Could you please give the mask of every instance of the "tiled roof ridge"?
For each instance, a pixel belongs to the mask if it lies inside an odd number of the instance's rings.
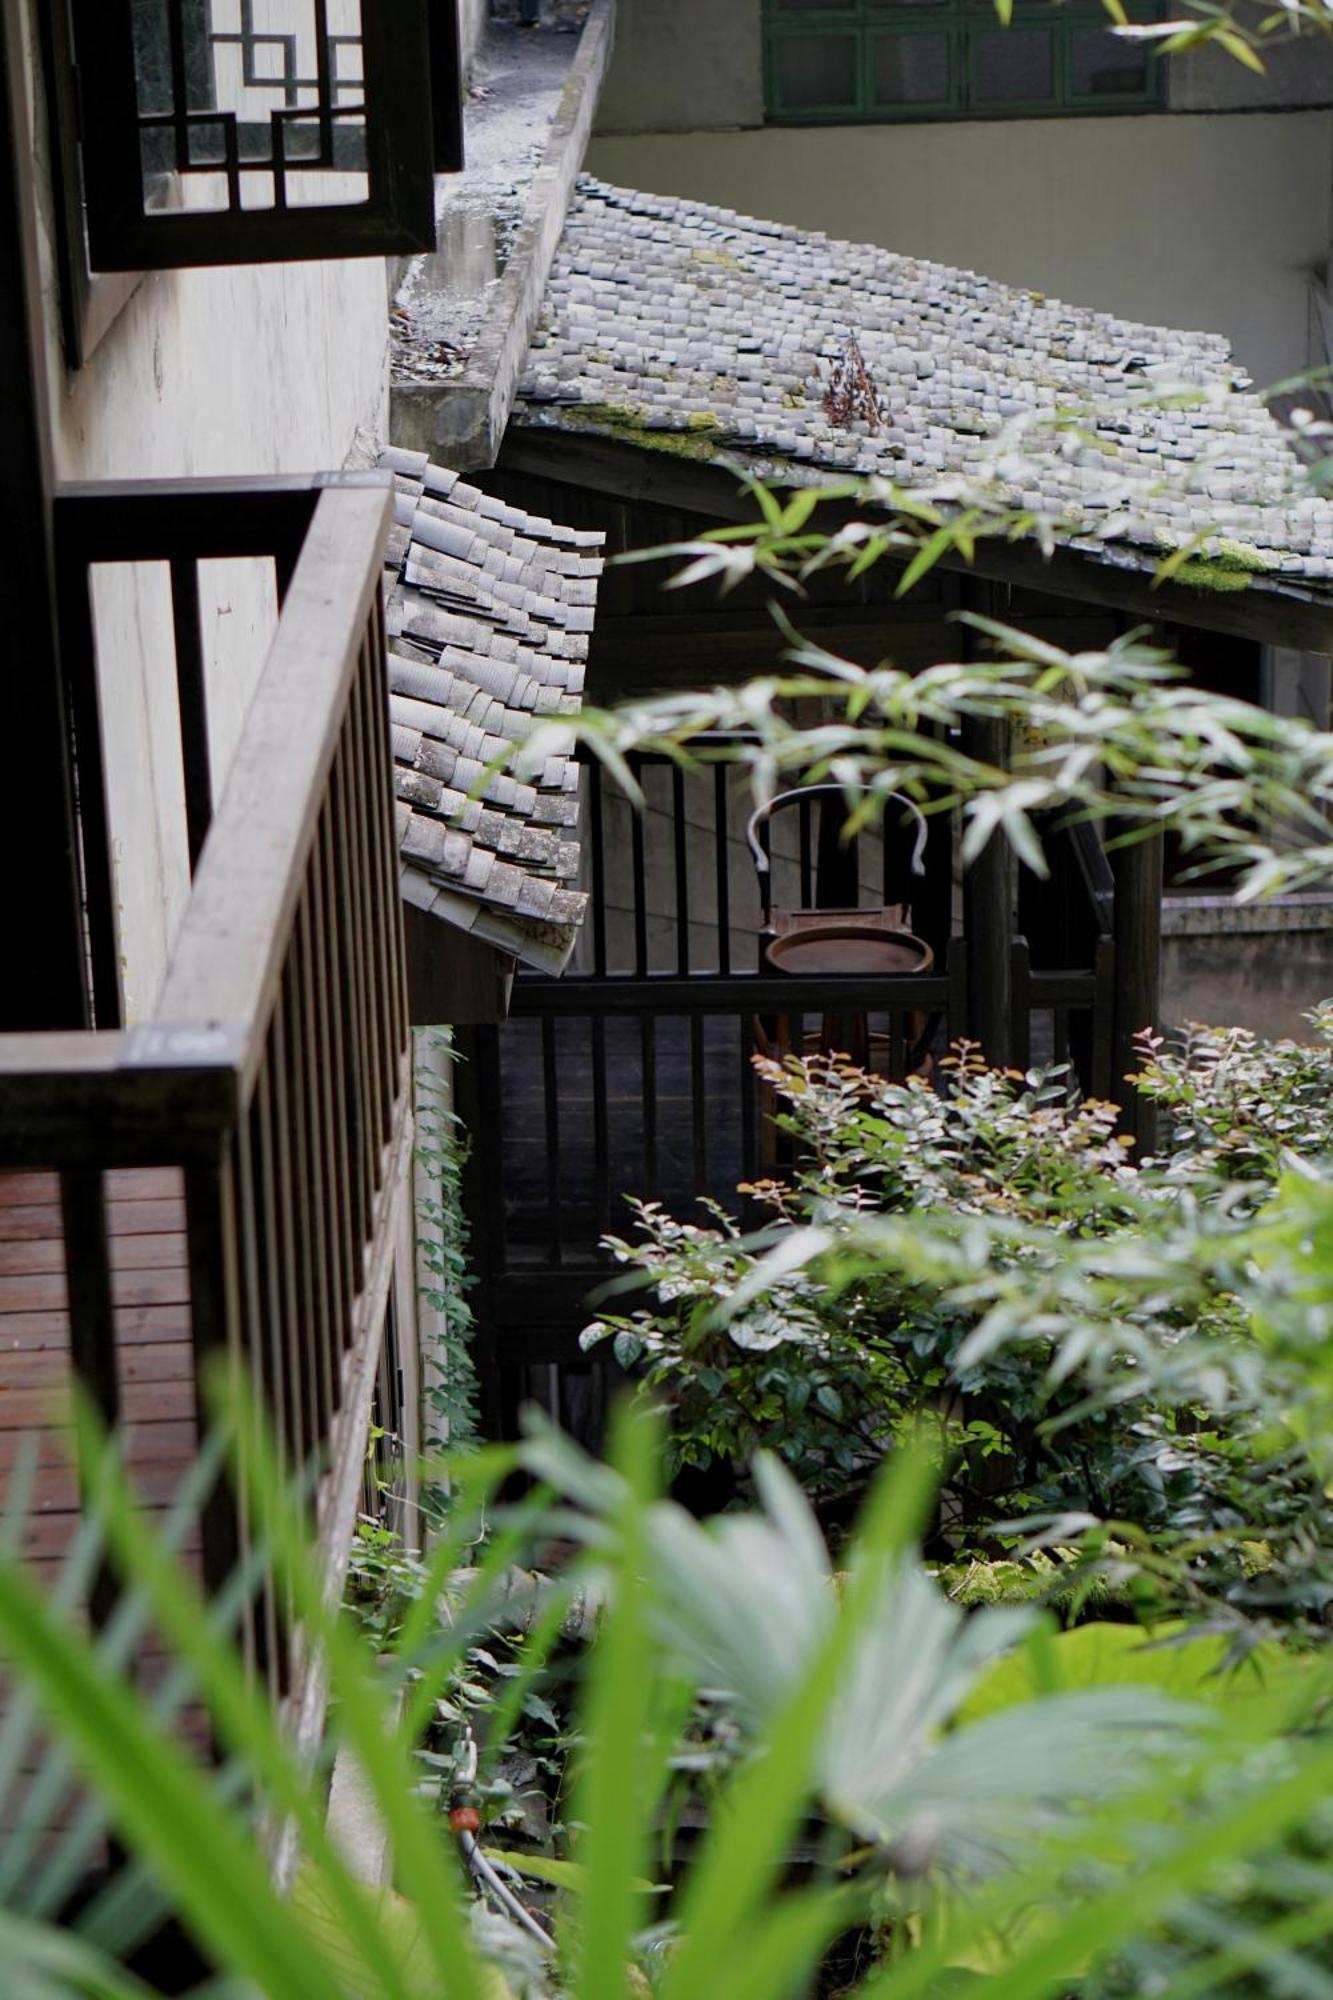
[[[595,433],[791,481],[877,475],[949,503],[1036,514],[1051,522],[1055,539],[1107,565],[1149,570],[1170,550],[1189,550],[1178,580],[1205,588],[1262,588],[1333,597],[1333,503],[1310,492],[1291,442],[1218,335],[1150,326],[939,264],[681,198],[621,189],[586,175],[580,180],[551,273],[545,315],[520,386],[519,420],[527,425]],[[828,394],[832,372],[855,340],[873,394],[841,404]]]
[[[564,969],[588,899],[578,889],[578,777],[573,737],[554,739],[542,769],[525,782],[486,767],[536,726],[578,712],[601,565],[601,533],[573,530],[499,501],[417,452],[386,447],[378,462],[394,476],[395,519],[386,560],[385,587],[390,716],[404,897],[411,903],[546,972]]]

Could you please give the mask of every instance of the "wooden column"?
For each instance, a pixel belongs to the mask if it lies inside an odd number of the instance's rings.
[[[0,852],[7,857],[0,911],[6,939],[5,976],[0,983],[0,1030],[79,1028],[87,1022],[67,723],[55,631],[51,546],[51,471],[46,403],[47,389],[34,218],[34,148],[26,114],[26,85],[17,0],[0,0],[0,383],[5,384],[5,444],[0,456],[0,628],[10,640],[0,672]]]
[[[998,831],[964,875],[963,888],[968,1038],[979,1043],[988,1062],[1005,1067],[1012,1061],[1013,986],[1012,962],[1015,886],[1014,858],[1007,841]],[[964,754],[981,762],[1002,767],[1008,762],[1009,726],[1004,720],[972,719],[963,725],[961,737]]]
[[[1125,1080],[1136,1068],[1135,1036],[1146,1028],[1158,1027],[1160,1000],[1161,916],[1163,881],[1163,839],[1159,832],[1114,849],[1111,857],[1114,876],[1114,1000],[1112,1014],[1111,1095],[1122,1107],[1122,1129],[1136,1139],[1139,1157],[1151,1152],[1156,1142],[1156,1105],[1138,1095]]]

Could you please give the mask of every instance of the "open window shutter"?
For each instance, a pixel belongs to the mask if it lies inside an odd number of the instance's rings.
[[[436,128],[431,102],[431,48],[442,32],[437,10],[457,31],[454,0],[71,0],[89,260],[93,270],[113,271],[398,253],[433,248]]]

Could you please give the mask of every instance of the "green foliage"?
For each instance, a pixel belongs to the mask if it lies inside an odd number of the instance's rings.
[[[835,1521],[905,1434],[925,1425],[945,1479],[935,1532],[950,1592],[971,1603],[1043,1601],[1075,1619],[1100,1602],[1149,1620],[1185,1613],[1214,1623],[1241,1652],[1281,1627],[1317,1634],[1333,1601],[1333,1356],[1329,1333],[1333,1262],[1333,1189],[1318,1169],[1292,1164],[1326,1145],[1331,1012],[1317,1012],[1318,1047],[1191,1028],[1174,1048],[1144,1042],[1143,1086],[1163,1105],[1168,1140],[1159,1158],[1134,1165],[1114,1133],[1110,1109],[1070,1100],[1064,1078],[991,1073],[964,1055],[941,1094],[918,1080],[897,1087],[826,1059],[764,1067],[794,1151],[787,1178],[750,1190],[774,1220],[750,1236],[724,1217],[688,1225],[641,1205],[639,1240],[612,1246],[650,1302],[595,1323],[584,1341],[611,1339],[647,1398],[670,1411],[669,1465],[746,1464],[761,1447],[777,1452]],[[1021,1520],[1037,1541],[1010,1557]]]
[[[469,1266],[469,1228],[461,1196],[468,1141],[462,1121],[453,1110],[449,1091],[430,1062],[418,1060],[416,1070],[416,1164],[429,1189],[417,1199],[418,1256],[431,1282],[422,1288],[423,1302],[442,1319],[443,1335],[423,1355],[429,1374],[423,1392],[453,1450],[462,1449],[477,1437],[476,1373],[470,1350],[476,1324],[468,1296],[474,1282]],[[449,1028],[425,1030],[421,1038],[451,1066],[459,1060]]]
[[[761,1448],[776,1451],[821,1504],[856,1494],[897,1438],[929,1411],[938,1453],[950,1468],[946,1513],[954,1539],[1007,1513],[1078,1506],[1141,1514],[1150,1506],[1153,1471],[1137,1435],[1101,1414],[1049,1436],[1044,1423],[1082,1393],[1048,1381],[1049,1352],[1001,1352],[978,1365],[960,1366],[960,1350],[977,1325],[977,1310],[957,1297],[957,1237],[974,1217],[1087,1242],[1136,1225],[1139,1176],[1116,1133],[1114,1107],[1071,1100],[1065,1074],[1020,1076],[992,1071],[966,1050],[950,1061],[943,1093],[917,1078],[897,1086],[826,1058],[760,1065],[796,1154],[791,1175],[747,1190],[775,1219],[775,1232],[749,1237],[719,1214],[710,1228],[676,1222],[653,1204],[634,1204],[642,1232],[635,1243],[611,1239],[618,1261],[653,1288],[653,1303],[628,1314],[604,1316],[584,1333],[585,1346],[611,1338],[621,1364],[639,1367],[647,1392],[670,1408],[669,1464],[699,1466],[721,1458],[742,1470]],[[841,1241],[863,1237],[887,1217],[911,1224],[922,1251],[911,1273],[863,1262],[837,1286],[827,1281]],[[1025,1246],[997,1237],[986,1239],[995,1270],[1021,1271]],[[948,1247],[932,1261],[929,1225],[937,1219],[948,1230]],[[817,1270],[804,1263],[814,1232],[822,1252]]]
[[[215,1772],[159,1723],[151,1697],[111,1675],[73,1606],[35,1586],[12,1530],[0,1539],[0,1645],[38,1706],[46,1733],[70,1749],[139,1867],[153,1910],[172,1909],[196,1938],[216,1976],[198,1994],[320,2000],[619,2000],[657,1990],[668,2000],[761,2000],[837,1991],[883,2000],[947,1991],[966,1972],[1016,1996],[1135,1990],[1140,1966],[1213,1981],[1224,1950],[1262,1975],[1256,1991],[1318,1990],[1328,1954],[1325,1932],[1290,1935],[1294,1884],[1322,1906],[1330,1899],[1327,1811],[1333,1744],[1317,1720],[1331,1683],[1323,1661],[1294,1669],[1298,1683],[1237,1703],[1185,1648],[1178,1668],[1143,1671],[1143,1656],[1114,1641],[1052,1673],[1042,1615],[1012,1608],[964,1616],[922,1572],[913,1551],[931,1496],[924,1460],[905,1449],[876,1483],[836,1573],[810,1510],[776,1462],[756,1468],[761,1510],[700,1524],[656,1495],[657,1440],[649,1424],[621,1420],[610,1467],[594,1465],[554,1433],[536,1432],[520,1455],[525,1469],[564,1498],[497,1518],[494,1497],[514,1455],[477,1453],[455,1469],[456,1520],[385,1652],[327,1604],[301,1510],[273,1484],[261,1426],[236,1462],[261,1544],[328,1667],[334,1748],[353,1750],[392,1836],[396,1881],[383,1889],[358,1883],[324,1827],[323,1779],[295,1750],[220,1619],[203,1614],[194,1577],[135,1513],[116,1463],[85,1433],[102,1531],[143,1615],[173,1644],[189,1698],[206,1706],[228,1762]],[[541,1924],[524,1930],[479,1899],[433,1798],[413,1782],[419,1730],[504,1601],[509,1563],[558,1525],[606,1600],[580,1697],[574,1815],[565,1852],[526,1871],[547,1898]],[[655,1885],[650,1868],[683,1713],[693,1699],[735,1718],[741,1750],[717,1780],[717,1810],[693,1841],[688,1866]],[[6,1992],[21,2000],[146,2000],[92,1926],[69,1936],[5,1915]],[[274,1884],[264,1857],[285,1825],[304,1854],[287,1891]],[[500,1519],[493,1548],[465,1577],[457,1567],[483,1516]],[[861,1971],[843,1979],[833,1941],[851,1938]],[[488,1836],[491,1869],[506,1848]]]

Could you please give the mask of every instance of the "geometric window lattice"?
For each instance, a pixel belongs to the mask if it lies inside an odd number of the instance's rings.
[[[91,267],[106,271],[403,252],[434,246],[434,171],[462,163],[438,158],[431,104],[431,58],[457,34],[457,8],[443,0],[70,0],[81,105],[82,179]]]
[[[1008,26],[1000,24],[993,0],[765,0],[765,87],[769,118],[791,123],[901,122],[906,120],[1022,117],[1152,111],[1163,108],[1164,67],[1145,43],[1116,36],[1101,0],[1013,0]],[[1161,12],[1157,0],[1124,0],[1130,21],[1151,21]]]

